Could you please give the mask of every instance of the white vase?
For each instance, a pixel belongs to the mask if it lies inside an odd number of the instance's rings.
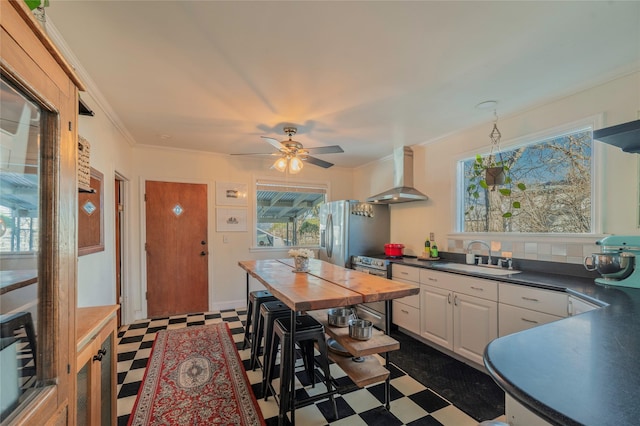
[[[294,257],[295,271],[298,272],[307,272],[309,268],[309,259],[305,257]]]

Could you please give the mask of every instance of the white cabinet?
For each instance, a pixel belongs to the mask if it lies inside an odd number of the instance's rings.
[[[489,342],[497,337],[498,326],[497,291],[497,283],[487,280],[473,278],[465,276],[422,269],[420,273],[421,287],[421,332],[420,336],[443,347],[451,350],[479,364],[483,363],[482,357],[485,347]]]
[[[449,290],[422,284],[420,293],[421,299],[421,314],[420,333],[421,337],[425,338],[439,345],[448,349],[453,350],[453,315],[452,292]]]
[[[499,289],[499,321],[498,328],[500,337],[561,319],[567,316],[568,295],[563,292],[542,289],[520,285],[501,283]]]
[[[551,426],[550,424],[529,410],[519,403],[513,398],[507,394],[505,394],[505,411],[507,423],[511,426]]]
[[[393,300],[392,317],[392,322],[400,327],[417,335],[420,335],[420,294],[415,295]],[[419,287],[419,268],[402,265],[392,264],[392,279],[396,281],[402,282]]]
[[[574,296],[569,296],[568,305],[568,315],[573,316],[599,308],[599,306]]]

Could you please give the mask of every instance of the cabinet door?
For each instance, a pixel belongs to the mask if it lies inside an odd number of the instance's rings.
[[[77,388],[76,403],[77,423],[83,425],[111,425],[115,423],[116,417],[116,389],[115,334],[116,319],[114,315],[78,353],[77,358]]]
[[[479,364],[483,364],[483,355],[486,345],[498,336],[498,311],[497,302],[463,294],[454,293],[453,297],[454,311],[454,351],[462,356]]]
[[[115,423],[115,418],[112,416],[115,409],[113,402],[115,399],[115,385],[114,380],[115,376],[113,370],[115,364],[113,354],[114,354],[113,333],[109,333],[101,346],[102,351],[104,352],[102,360],[100,362],[100,399],[101,421],[101,425],[111,425]]]
[[[551,426],[550,424],[527,409],[508,394],[505,394],[505,414],[509,425],[516,426]]]
[[[421,285],[421,303],[420,310],[421,314],[420,335],[425,338],[439,345],[449,349],[453,349],[453,308],[452,301],[453,295],[450,291],[426,285]]]
[[[392,313],[393,323],[404,329],[419,335],[420,333],[420,310],[412,306],[402,303],[398,300],[394,300]]]

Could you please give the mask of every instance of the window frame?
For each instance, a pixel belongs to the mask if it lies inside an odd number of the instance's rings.
[[[455,191],[453,203],[454,213],[452,226],[453,232],[449,235],[471,236],[476,237],[484,235],[494,237],[524,235],[534,237],[572,237],[579,238],[583,236],[591,239],[596,235],[601,235],[603,226],[602,201],[602,187],[603,183],[601,178],[603,173],[605,149],[602,143],[596,143],[593,139],[591,154],[591,232],[579,234],[575,233],[532,233],[510,232],[470,232],[464,230],[464,169],[463,162],[473,158],[477,155],[488,154],[491,147],[487,144],[456,156],[454,160],[454,185]],[[603,114],[598,114],[549,128],[541,131],[528,134],[501,142],[501,150],[510,150],[551,139],[590,128],[592,132],[602,126]]]
[[[44,402],[54,398],[59,386],[59,378],[65,375],[59,369],[60,351],[65,350],[58,343],[63,334],[60,329],[58,319],[58,307],[61,302],[60,294],[62,290],[58,267],[60,257],[58,220],[59,216],[60,160],[61,143],[60,136],[60,111],[33,87],[26,83],[3,64],[0,64],[0,73],[3,78],[24,96],[41,108],[41,137],[39,152],[40,165],[39,192],[39,229],[40,235],[38,245],[37,273],[38,319],[36,328],[37,342],[37,354],[36,386],[28,391],[24,399],[4,421],[9,422],[20,422],[34,414],[37,407],[46,409]],[[23,255],[32,255],[37,252],[31,251],[13,254],[18,256]]]
[[[258,207],[257,202],[258,186],[261,184],[270,184],[278,186],[283,186],[298,187],[302,188],[307,187],[317,189],[323,189],[325,192],[325,202],[329,201],[330,197],[330,183],[325,181],[292,181],[289,179],[280,179],[272,177],[254,177],[252,180],[252,215],[250,252],[260,252],[287,251],[300,246],[285,246],[281,247],[267,246],[259,246],[257,241]],[[303,246],[306,248],[320,248],[319,244],[316,246]]]

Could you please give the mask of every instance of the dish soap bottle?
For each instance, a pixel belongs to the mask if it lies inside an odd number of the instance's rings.
[[[430,241],[428,238],[425,240],[424,251],[424,256],[426,257],[430,257],[431,253],[431,246]]]
[[[437,258],[439,254],[438,250],[437,245],[434,240],[433,244],[431,244],[430,255],[431,258]]]

